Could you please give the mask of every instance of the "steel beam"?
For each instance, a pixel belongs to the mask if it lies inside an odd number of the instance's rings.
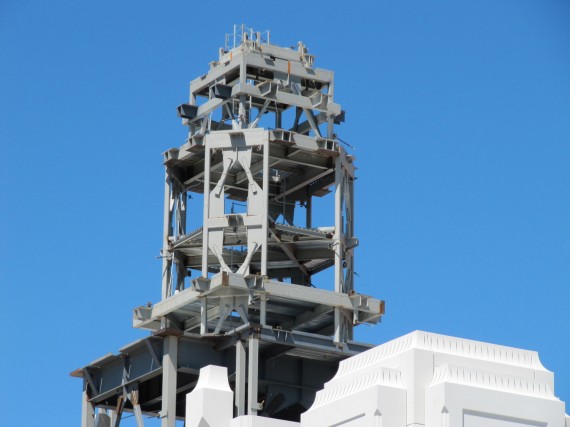
[[[245,415],[246,382],[246,349],[243,341],[237,340],[235,343],[236,355],[235,388],[234,395],[235,393],[235,408],[236,416]]]
[[[294,330],[313,320],[317,317],[322,316],[328,314],[334,310],[334,307],[329,306],[325,305],[321,305],[312,310],[304,312],[296,317],[290,321],[283,323],[281,327],[286,330]]]
[[[256,415],[259,409],[258,398],[258,393],[259,357],[259,342],[258,338],[254,336],[250,336],[248,340],[248,411],[247,415]]]
[[[162,375],[162,407],[160,415],[161,419],[161,427],[176,427],[176,401],[177,379],[178,349],[178,337],[170,335],[164,338],[164,347]]]
[[[293,349],[300,349],[312,352],[316,355],[320,354],[324,358],[330,357],[333,358],[346,358],[360,353],[373,347],[374,346],[350,341],[342,343],[337,343],[328,336],[298,331],[290,331],[275,329],[267,327],[260,328],[258,333],[260,342],[265,343],[272,343],[289,346]]]
[[[90,401],[88,390],[88,384],[86,380],[84,380],[83,390],[82,397],[82,410],[81,427],[95,427],[95,409],[94,405]]]
[[[301,245],[297,245],[294,238],[290,240],[284,240],[282,236],[279,241],[275,238],[267,243],[271,249],[268,253],[268,269],[275,268],[270,264],[275,263],[282,266],[282,261],[286,261],[290,260],[295,262],[308,261],[319,259],[334,259],[334,251],[330,249],[316,248],[305,248]],[[226,251],[222,253],[227,264],[242,264],[247,256],[243,253],[233,253]],[[192,268],[201,269],[202,255],[189,254],[185,259],[185,266]],[[262,262],[261,254],[257,253],[252,256],[251,261],[253,264]],[[292,246],[290,255],[283,250],[283,252],[278,252],[273,248],[279,248],[283,249],[284,246]],[[213,255],[209,255],[208,258],[208,264],[217,264],[217,258]],[[322,246],[328,246],[331,242],[323,239]],[[175,299],[179,294],[177,294],[169,299]],[[185,251],[187,248],[179,248],[180,251]],[[226,246],[234,242],[225,242]],[[159,302],[154,306],[159,308]],[[294,255],[294,260],[290,257]],[[192,248],[193,253],[196,250]],[[311,241],[316,243],[316,240]]]
[[[171,275],[171,269],[172,259],[169,247],[169,238],[172,234],[172,210],[173,206],[172,193],[172,184],[167,168],[165,176],[164,202],[163,225],[163,244],[161,256],[162,256],[162,299],[165,300],[170,294],[172,276]]]
[[[245,294],[258,295],[267,295],[268,299],[267,308],[269,310],[272,297],[278,297],[292,302],[309,303],[333,307],[357,313],[362,313],[364,318],[371,322],[378,319],[383,313],[383,304],[381,300],[363,296],[359,299],[360,294],[348,294],[279,282],[274,280],[265,279],[261,282],[260,287],[249,289],[245,279],[239,280],[241,276],[233,273],[225,276],[219,274],[210,280],[209,290],[198,292],[188,289],[168,299],[175,300],[175,304],[170,305],[168,301],[159,303],[146,314],[146,320],[134,319],[134,327],[151,327],[156,324],[157,316],[164,316],[177,313],[188,318],[183,325],[185,330],[193,329],[205,321],[200,313],[200,305],[203,298],[212,298],[212,302],[223,295],[241,297]],[[220,307],[215,305],[207,311],[207,320],[215,320],[219,315]],[[196,311],[192,315],[186,307],[192,304],[196,304]],[[145,307],[139,307],[135,312],[141,311]]]
[[[295,176],[290,182],[287,183],[287,189],[279,194],[270,199],[270,202],[278,201],[278,200],[283,198],[290,194],[295,192],[300,189],[306,187],[312,183],[322,178],[330,173],[327,169],[323,171],[309,171],[302,175]]]

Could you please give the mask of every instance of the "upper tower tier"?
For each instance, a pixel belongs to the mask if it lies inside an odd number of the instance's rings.
[[[210,63],[210,69],[208,73],[193,80],[190,85],[190,103],[179,106],[178,111],[184,123],[190,126],[190,137],[199,137],[210,131],[258,128],[263,123],[268,127],[287,130],[302,135],[310,135],[320,139],[324,137],[334,140],[333,125],[342,121],[344,116],[339,104],[334,103],[334,72],[314,67],[314,58],[301,41],[296,50],[276,46],[262,39],[260,32],[247,31],[242,25],[239,45],[235,42],[238,37],[234,31],[234,43],[232,49],[226,42],[226,49],[220,49],[218,60]]]
[[[194,320],[186,322],[185,330],[200,329],[201,333],[220,333],[249,322],[304,330],[325,335],[334,334],[337,341],[352,339],[352,326],[364,322],[376,322],[383,312],[382,302],[354,293],[354,250],[358,244],[354,231],[354,160],[337,141],[334,126],[342,121],[344,114],[333,98],[334,74],[314,67],[314,58],[300,41],[296,50],[274,46],[255,32],[242,29],[231,48],[221,49],[218,60],[211,63],[208,73],[190,82],[190,103],[178,106],[178,113],[190,130],[186,143],[165,153],[166,179],[164,221],[162,300],[185,290],[196,292],[195,308],[177,317],[191,316]],[[318,287],[324,281],[314,280],[316,274],[328,268],[334,269],[334,280],[317,299],[323,301],[323,307],[307,302],[316,298],[307,287]],[[331,200],[319,205],[318,215],[314,215],[313,201],[316,196]],[[311,310],[301,324],[298,316]],[[191,281],[186,279],[196,271],[198,277]],[[189,192],[200,195],[189,200]]]

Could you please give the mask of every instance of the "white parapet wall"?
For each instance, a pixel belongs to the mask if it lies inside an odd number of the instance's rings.
[[[554,396],[554,374],[543,367],[536,352],[424,332],[416,331],[341,362],[337,373],[317,395],[313,406],[302,415],[299,423],[255,416],[232,417],[233,394],[229,387],[225,368],[211,366],[203,369],[196,389],[187,396],[186,427],[432,427],[570,427],[570,417],[565,415],[565,404]]]
[[[287,421],[275,419],[252,415],[244,415],[236,418],[231,421],[230,427],[299,427],[300,424],[296,422]]]
[[[416,331],[341,362],[337,375],[318,393],[314,405],[302,415],[301,427],[327,426],[352,427],[363,426],[418,427],[524,427],[531,426],[566,427],[565,405],[554,394],[553,373],[543,367],[536,352],[424,332]]]
[[[186,395],[186,402],[185,427],[230,427],[230,423],[233,417],[233,393],[228,382],[228,378],[227,368],[213,365],[210,365],[201,369],[198,382],[194,390]]]

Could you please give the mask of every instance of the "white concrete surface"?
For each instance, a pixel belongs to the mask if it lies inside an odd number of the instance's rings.
[[[570,418],[565,413],[565,404],[554,395],[554,375],[541,364],[536,352],[424,332],[416,331],[384,344],[341,362],[337,373],[317,395],[312,407],[302,415],[300,423],[278,420],[256,416],[241,416],[233,419],[233,394],[229,388],[226,369],[214,366],[202,369],[196,389],[187,396],[186,427],[437,427],[570,427]]]
[[[213,365],[210,365],[201,369],[198,382],[194,390],[186,395],[186,427],[230,427],[230,422],[233,417],[233,393],[229,386],[227,368]]]
[[[416,331],[341,362],[337,375],[318,393],[314,405],[302,415],[301,426],[367,426],[486,427],[511,427],[534,426],[565,427],[565,406],[553,393],[553,374],[542,366],[536,352],[424,332]],[[381,421],[372,421],[379,411]]]
[[[295,422],[279,420],[259,416],[251,415],[244,415],[233,419],[230,424],[230,427],[299,427],[299,423]]]

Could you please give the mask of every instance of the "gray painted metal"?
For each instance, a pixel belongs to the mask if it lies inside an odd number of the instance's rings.
[[[331,321],[333,308],[349,312],[354,322],[361,323],[374,322],[384,311],[383,302],[357,293],[346,294],[284,283],[253,275],[248,276],[232,273],[223,273],[210,279],[203,279],[199,286],[205,290],[199,291],[188,288],[151,307],[142,306],[134,310],[133,323],[135,327],[156,330],[161,328],[160,319],[167,315],[171,324],[175,324],[184,331],[193,332],[200,332],[206,336],[205,330],[209,330],[216,334],[228,331],[251,320],[255,322],[285,329],[293,329],[317,332],[325,328]],[[221,309],[225,304],[233,308],[237,303],[247,306],[248,313],[238,317],[225,318],[222,327],[216,330],[224,313]],[[230,315],[226,309],[225,315]]]
[[[96,420],[95,427],[110,427],[114,425],[114,421],[112,421],[110,416],[107,414],[103,412],[99,412],[97,415]]]
[[[195,387],[200,368],[212,364],[227,366],[235,392],[235,415],[254,414],[293,420],[313,402],[315,392],[334,374],[339,361],[371,347],[352,342],[354,325],[378,322],[384,312],[384,302],[354,291],[354,251],[359,242],[354,233],[354,158],[339,144],[333,126],[344,121],[344,112],[334,100],[334,72],[314,67],[314,58],[300,42],[296,50],[269,44],[269,33],[258,33],[243,26],[234,30],[207,73],[190,82],[190,101],[177,109],[189,132],[186,143],[164,152],[165,180],[161,299],[157,304],[134,308],[132,326],[151,331],[152,335],[122,348],[119,355],[107,355],[72,373],[84,380],[83,427],[93,427],[94,407],[116,411],[115,425],[119,425],[122,410],[134,412],[140,427],[143,414],[161,417],[163,427],[174,427],[176,418],[184,418],[184,395]],[[333,223],[318,224],[312,209],[314,197],[330,197],[334,202]],[[334,290],[316,289],[313,284],[314,275],[330,267],[334,272]],[[188,217],[202,217],[202,226],[192,231],[187,229]],[[201,205],[189,199],[191,193],[201,194]],[[242,205],[242,212],[234,212],[235,203]]]
[[[75,371],[74,376],[83,378],[86,389],[84,406],[92,408],[116,409],[118,401],[123,395],[125,388],[129,389],[136,385],[141,412],[150,416],[168,418],[163,410],[164,402],[172,400],[171,395],[163,391],[163,384],[176,385],[176,402],[183,402],[185,394],[193,389],[197,382],[200,369],[211,364],[228,367],[229,379],[236,391],[236,402],[241,399],[245,402],[249,381],[244,369],[247,364],[247,356],[238,354],[240,347],[246,352],[249,337],[256,337],[259,345],[258,365],[260,374],[258,378],[259,396],[267,396],[267,390],[296,389],[307,384],[312,384],[309,394],[314,397],[314,393],[334,375],[339,361],[371,348],[371,345],[349,341],[340,345],[327,336],[252,325],[245,325],[235,330],[232,334],[206,337],[188,333],[178,336],[179,331],[172,329],[159,330],[153,335],[125,346],[116,354],[109,354]],[[176,360],[177,383],[173,381],[172,371],[164,375],[165,357],[164,352],[168,341],[176,342],[177,352],[174,356]],[[291,378],[300,378],[299,383],[292,383],[281,378],[278,385],[273,381],[281,370],[287,370]],[[180,403],[176,407],[177,418],[182,419],[184,406]],[[132,402],[126,401],[124,411],[133,412]],[[152,352],[164,362],[158,366]],[[293,405],[297,401],[285,401],[282,406]],[[242,375],[241,389],[244,393],[237,393]],[[86,373],[90,373],[91,383],[86,378]],[[92,388],[91,384],[98,385],[97,389]],[[262,408],[260,414],[267,415]]]
[[[177,384],[178,352],[178,339],[174,336],[165,336],[163,343],[164,347],[162,370],[162,408],[160,414],[162,427],[175,427],[176,419],[176,406]]]
[[[261,408],[258,402],[258,394],[259,386],[258,382],[259,376],[259,340],[257,336],[253,335],[248,338],[248,415],[256,415]]]
[[[246,377],[246,350],[243,341],[237,340],[235,344],[236,357],[235,380],[235,398],[236,416],[245,415],[245,401],[246,393],[245,395]]]
[[[94,406],[92,402],[90,402],[88,390],[88,382],[86,378],[84,381],[84,390],[82,394],[82,418],[81,427],[95,427],[95,410]]]

